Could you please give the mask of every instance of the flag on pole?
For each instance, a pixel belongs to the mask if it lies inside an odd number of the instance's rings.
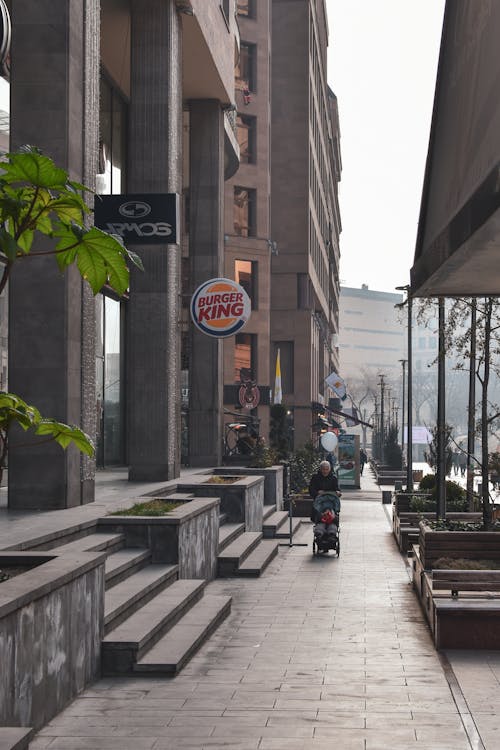
[[[274,404],[281,404],[282,400],[281,370],[280,363],[280,350],[279,347],[277,351],[276,364],[275,378],[274,399]]]
[[[333,372],[325,379],[326,384],[337,394],[340,399],[345,400],[347,393],[345,383],[343,379],[339,375]]]

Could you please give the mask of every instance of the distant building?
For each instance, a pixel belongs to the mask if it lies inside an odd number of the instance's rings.
[[[402,367],[400,360],[406,357],[406,328],[402,323],[404,319],[404,312],[398,312],[395,306],[404,300],[400,294],[370,290],[367,285],[362,285],[361,289],[341,286],[340,291],[340,324],[339,341],[341,374],[348,384],[364,377],[365,373],[374,377],[381,373],[385,374],[388,381],[399,381]]]

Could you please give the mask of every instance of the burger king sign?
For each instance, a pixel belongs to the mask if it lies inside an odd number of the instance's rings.
[[[196,327],[205,334],[219,338],[231,336],[241,330],[249,319],[251,311],[251,302],[245,290],[233,280],[222,278],[216,278],[208,281],[199,286],[191,300],[191,317]]]

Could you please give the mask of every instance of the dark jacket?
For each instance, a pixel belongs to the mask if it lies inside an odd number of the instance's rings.
[[[336,492],[340,489],[336,475],[331,471],[326,477],[319,471],[311,477],[309,488],[309,493],[312,498],[315,499],[319,491],[332,491]]]

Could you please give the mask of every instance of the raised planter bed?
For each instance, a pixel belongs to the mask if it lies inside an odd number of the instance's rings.
[[[144,516],[129,516],[111,515],[99,519],[98,527],[124,534],[126,547],[146,547],[151,550],[153,563],[177,564],[179,568],[179,578],[203,578],[209,580],[216,578],[219,525],[219,499],[214,497],[197,498],[184,496],[185,502],[167,515],[158,517]],[[180,500],[178,496],[169,495],[168,499]],[[161,496],[155,492],[156,497]]]
[[[177,482],[176,489],[177,493],[187,493],[197,497],[215,497],[220,499],[220,512],[226,515],[229,522],[234,523],[240,523],[245,522],[245,531],[262,531],[264,498],[264,475],[250,476],[246,474],[230,484],[223,484],[210,481],[213,475],[206,473],[189,477],[189,480]],[[232,469],[228,474],[233,475]],[[161,497],[161,493],[156,495]]]
[[[413,571],[413,582],[437,649],[500,649],[500,570],[426,570],[421,559],[418,545],[414,548]]]
[[[242,467],[217,467],[213,469],[213,474],[218,475],[260,476],[264,476],[264,505],[275,505],[278,511],[283,509],[283,465],[274,465],[266,468]]]
[[[0,552],[0,566],[36,566],[0,584],[0,725],[41,727],[46,724],[91,682],[98,678],[100,666],[100,645],[103,632],[104,608],[104,571],[105,553],[67,553],[58,557],[49,552]]]
[[[485,559],[500,560],[500,532],[490,531],[451,531],[433,530],[421,522],[419,526],[419,555],[424,569],[431,569],[439,558],[446,557],[472,559]]]
[[[312,498],[307,494],[293,494],[284,504],[284,510],[288,510],[289,506],[290,499],[293,503],[292,508],[292,516],[300,518],[310,518],[312,502]]]
[[[436,512],[430,512],[420,513],[414,512],[401,512],[393,514],[393,533],[400,549],[401,553],[407,553],[411,551],[413,544],[417,543],[420,530],[419,526],[421,518],[426,518],[432,521],[436,516]],[[482,519],[482,513],[456,512],[458,513],[446,513],[449,520],[480,523]]]

